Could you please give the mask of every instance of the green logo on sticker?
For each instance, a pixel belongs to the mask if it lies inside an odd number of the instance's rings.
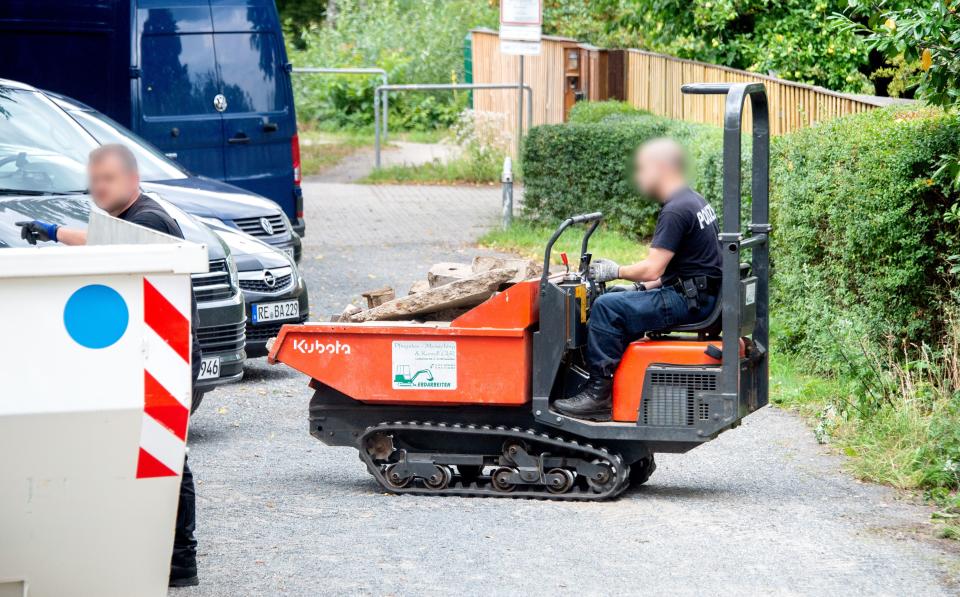
[[[393,381],[398,386],[424,388],[439,388],[452,386],[449,382],[435,382],[433,372],[429,369],[422,369],[411,375],[411,370],[409,365],[397,365]]]

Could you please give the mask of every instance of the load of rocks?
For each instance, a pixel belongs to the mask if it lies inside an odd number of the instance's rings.
[[[475,256],[471,263],[437,263],[430,268],[425,280],[419,280],[412,285],[406,296],[397,297],[394,288],[385,287],[365,292],[361,295],[366,301],[366,309],[350,303],[341,313],[334,316],[330,321],[347,322],[358,322],[400,320],[451,321],[468,310],[515,283],[540,276],[542,271],[541,266],[531,260],[481,256]]]

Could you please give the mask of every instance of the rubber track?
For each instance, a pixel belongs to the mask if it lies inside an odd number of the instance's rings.
[[[597,501],[616,497],[629,487],[629,468],[618,454],[611,454],[606,449],[556,437],[530,429],[518,428],[424,422],[398,422],[370,426],[358,440],[360,458],[384,489],[392,493],[423,495],[451,495],[465,497],[527,498],[566,501]],[[489,486],[479,486],[475,481],[465,484],[456,477],[447,488],[440,490],[417,486],[416,481],[408,487],[402,488],[393,487],[387,483],[380,466],[376,464],[364,448],[367,438],[376,433],[412,433],[453,433],[457,434],[494,436],[502,440],[513,439],[535,442],[541,447],[559,448],[572,456],[579,452],[581,458],[588,461],[601,460],[611,466],[616,472],[615,482],[611,483],[606,491],[596,492],[591,489],[583,489],[575,485],[569,492],[561,494],[551,493],[541,485],[539,489],[523,489],[530,486],[521,485],[511,492],[498,491]]]

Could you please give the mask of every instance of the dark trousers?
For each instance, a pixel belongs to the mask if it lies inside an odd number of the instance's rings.
[[[197,542],[194,535],[196,520],[196,497],[193,476],[185,456],[179,495],[173,551],[171,563],[171,573],[183,576],[193,576],[196,572],[196,554]],[[196,391],[193,399],[197,400]]]
[[[586,357],[592,376],[613,377],[628,344],[642,337],[647,333],[664,330],[673,326],[701,321],[711,313],[716,303],[717,296],[701,294],[698,308],[694,310],[689,309],[686,299],[671,287],[644,291],[609,292],[598,297],[591,310],[589,319]]]

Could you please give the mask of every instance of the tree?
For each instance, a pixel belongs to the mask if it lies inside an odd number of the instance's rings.
[[[895,1],[883,0],[873,3],[849,0],[850,8],[847,15],[838,14],[835,19],[840,25],[840,30],[854,32],[864,39],[869,47],[884,54],[890,62],[903,65],[907,85],[913,85],[917,98],[955,113],[960,111],[960,16],[958,12],[959,0],[933,0],[928,7],[898,5]],[[960,191],[960,155],[942,155],[935,178],[945,185]]]
[[[305,45],[303,37],[305,32],[313,26],[320,24],[327,18],[330,8],[336,8],[336,0],[275,0],[285,30],[288,35],[288,40],[295,47],[302,49]],[[330,13],[331,18],[335,17],[334,13]]]
[[[851,31],[863,37],[869,47],[884,54],[890,62],[898,61],[907,66],[912,74],[912,82],[916,89],[916,96],[931,104],[953,109],[960,107],[960,17],[957,13],[957,0],[934,0],[928,8],[916,6],[899,7],[888,0],[881,0],[876,3],[864,3],[857,0],[849,0],[849,15],[836,15],[842,30]]]

